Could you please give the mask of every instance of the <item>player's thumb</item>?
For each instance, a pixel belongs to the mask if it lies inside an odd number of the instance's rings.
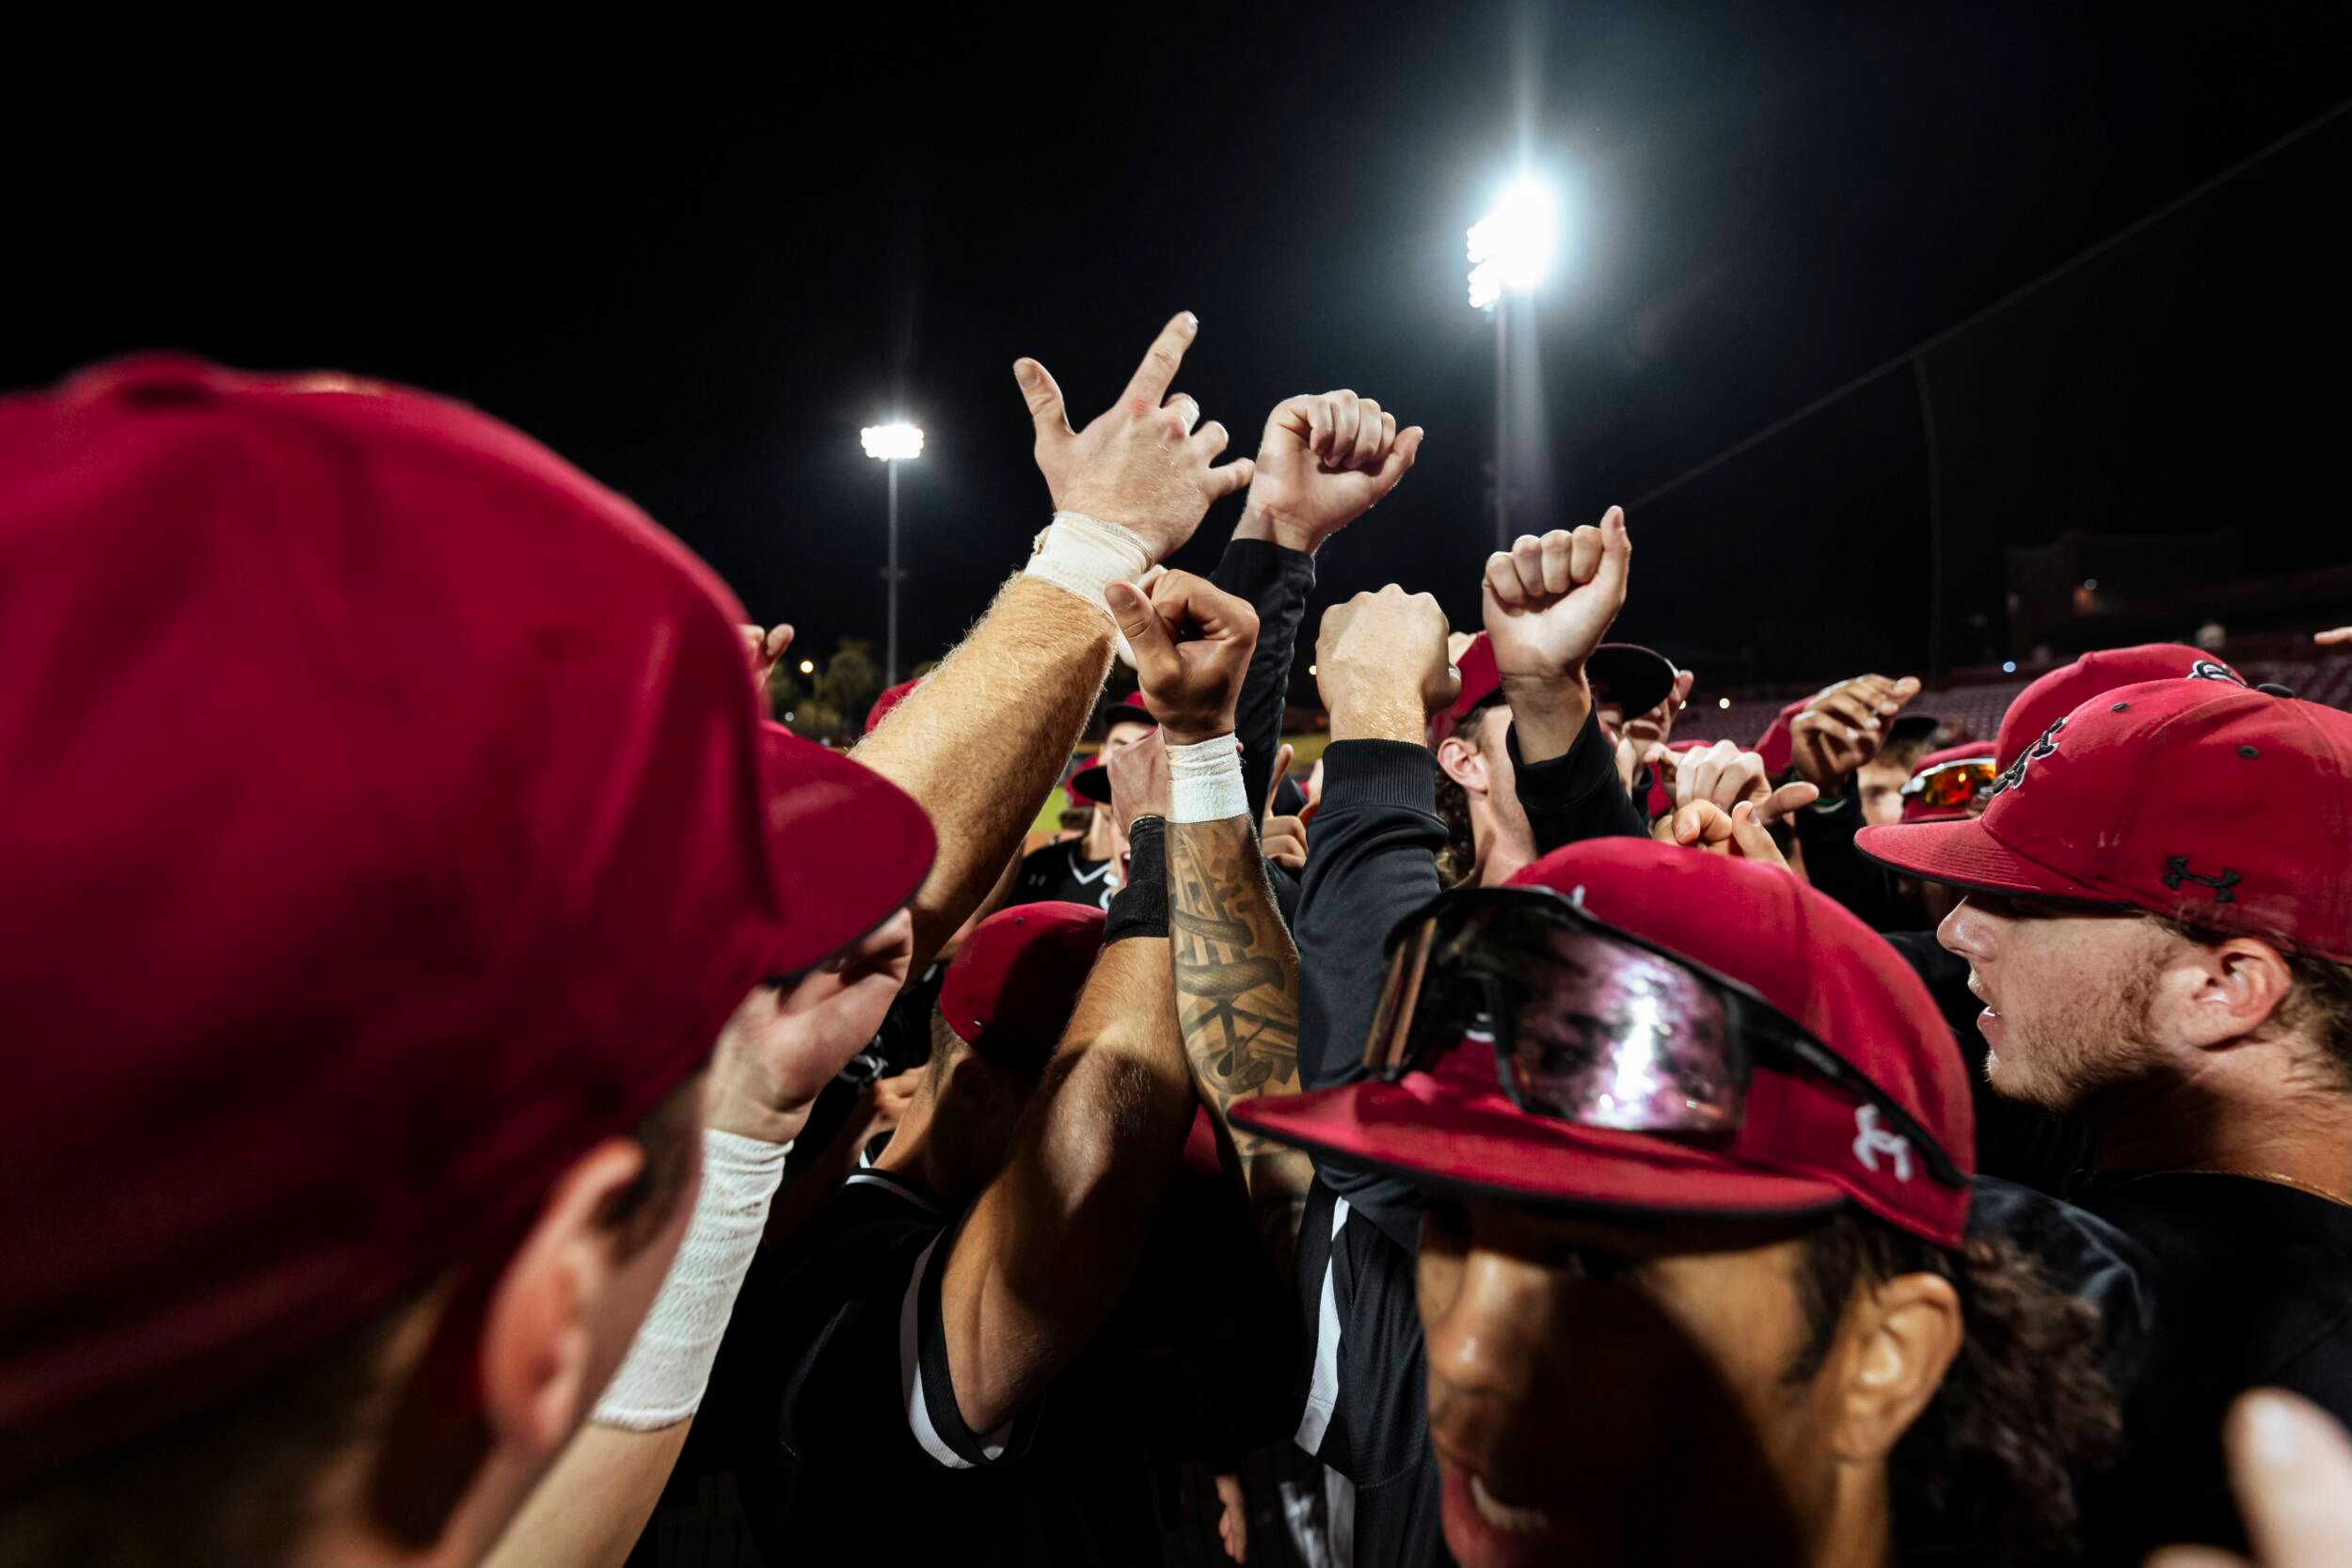
[[[1173,642],[1165,622],[1145,595],[1133,583],[1114,582],[1106,586],[1104,597],[1120,631],[1133,650],[1138,671],[1148,673],[1164,667],[1167,660],[1174,656]]]
[[[1073,436],[1060,388],[1041,362],[1024,356],[1014,362],[1013,371],[1033,420],[1039,443],[1056,442]]]
[[[1622,507],[1613,505],[1604,515],[1601,523],[1602,556],[1594,578],[1595,585],[1609,602],[1621,603],[1626,594],[1629,572],[1630,544]]]

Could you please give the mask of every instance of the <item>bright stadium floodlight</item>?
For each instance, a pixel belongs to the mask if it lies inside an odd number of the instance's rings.
[[[1523,176],[1507,186],[1494,208],[1468,230],[1469,298],[1472,309],[1486,309],[1496,306],[1505,289],[1524,293],[1540,285],[1549,269],[1557,250],[1560,221],[1557,197],[1550,187],[1535,178]]]
[[[903,421],[862,428],[861,438],[866,455],[876,459],[889,461],[910,460],[920,456],[925,435],[920,428]]]

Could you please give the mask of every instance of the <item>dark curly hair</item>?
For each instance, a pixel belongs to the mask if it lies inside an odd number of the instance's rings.
[[[1952,1279],[1961,1297],[1965,1338],[1937,1393],[1892,1450],[1889,1479],[1897,1546],[1906,1556],[1929,1547],[2007,1564],[2054,1563],[2079,1557],[2078,1486],[2119,1454],[2121,1425],[2115,1397],[2098,1362],[2101,1323],[2095,1307],[2047,1283],[2036,1262],[2007,1236],[1969,1236],[1958,1252],[1945,1250],[1852,1208],[1809,1233],[1797,1281],[1808,1342],[1788,1377],[1801,1383],[1820,1371],[1855,1288],[1918,1272]]]

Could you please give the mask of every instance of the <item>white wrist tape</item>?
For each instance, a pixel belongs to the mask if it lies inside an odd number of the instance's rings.
[[[790,1147],[705,1129],[702,1181],[689,1227],[661,1288],[620,1368],[591,1418],[598,1425],[639,1431],[656,1431],[689,1418],[698,1409],[737,1296],[757,1249]]]
[[[1251,814],[1243,781],[1236,736],[1229,734],[1190,745],[1168,746],[1165,752],[1168,777],[1168,822],[1192,823],[1220,821]]]
[[[1053,584],[1082,598],[1108,617],[1111,613],[1104,596],[1106,586],[1115,581],[1133,582],[1150,567],[1152,558],[1143,540],[1125,526],[1062,510],[1036,538],[1033,554],[1023,574]]]

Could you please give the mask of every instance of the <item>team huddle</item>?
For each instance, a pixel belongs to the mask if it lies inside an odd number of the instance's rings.
[[[2137,1562],[2175,1542],[2266,1551],[2236,1441],[2337,1443],[2352,1410],[2352,718],[2172,643],[2100,651],[2042,675],[1981,740],[1915,710],[1919,680],[1860,674],[1791,704],[1755,746],[1675,738],[1692,676],[1610,629],[1642,581],[1623,511],[1488,556],[1472,628],[1397,584],[1321,609],[1311,659],[1329,744],[1295,780],[1283,716],[1322,548],[1406,479],[1424,433],[1352,390],[1282,401],[1248,458],[1176,383],[1198,323],[1169,321],[1111,407],[1077,428],[1043,365],[1015,363],[1053,518],[955,650],[881,701],[846,755],[775,722],[766,676],[788,644],[636,507],[481,413],[398,387],[139,357],[0,403],[1,1006],[17,1049],[0,1177],[17,1236],[0,1303],[0,1562],[1162,1562],[1189,1517],[1236,1560],[1332,1564]],[[1164,567],[1221,499],[1242,513],[1208,576]],[[1066,784],[1061,832],[1030,829]]]

